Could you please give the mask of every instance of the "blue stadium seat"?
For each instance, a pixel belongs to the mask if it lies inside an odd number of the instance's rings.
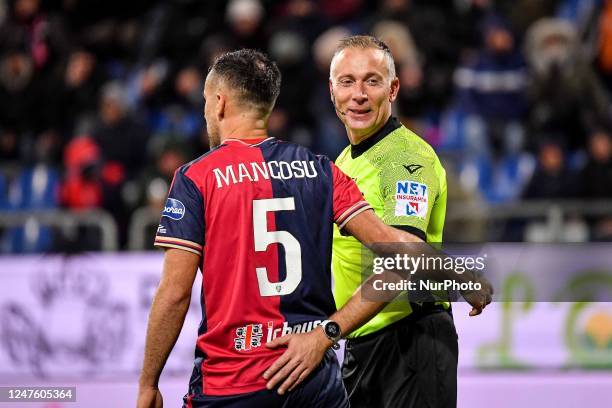
[[[442,116],[440,124],[441,134],[441,138],[439,148],[443,151],[453,151],[465,149],[465,124],[467,115],[460,110],[459,109],[449,108]]]
[[[147,115],[147,124],[151,130],[153,134],[164,133],[169,132],[170,127],[170,123],[168,118],[163,111],[157,110],[150,110]]]
[[[476,186],[488,202],[495,203],[507,202],[519,199],[527,182],[528,182],[533,172],[535,165],[535,160],[530,154],[521,154],[519,155],[508,155],[498,160],[494,161],[490,158],[486,156],[480,156],[465,160],[461,164],[459,169],[462,173],[469,172],[473,174],[477,177]]]
[[[5,176],[1,173],[0,174],[0,211],[5,211],[9,209],[8,192],[8,184]]]
[[[585,23],[593,12],[599,8],[603,0],[561,0],[557,7],[557,16],[570,22],[578,26]]]
[[[0,244],[0,248],[5,252],[14,254],[35,253],[45,252],[52,248],[53,240],[53,232],[50,227],[42,226],[33,220],[22,227],[17,227],[8,229]]]
[[[10,186],[10,192],[7,202],[6,211],[17,210],[34,212],[38,210],[45,210],[57,208],[59,204],[58,195],[60,180],[59,174],[56,170],[44,165],[38,165],[31,168],[23,169]],[[24,226],[9,228],[0,241],[0,247],[4,252],[15,253],[25,253],[44,252],[52,247],[53,232],[51,228],[40,224],[32,218]]]
[[[36,210],[57,208],[59,204],[58,197],[60,178],[58,171],[42,164],[22,170],[11,187],[10,202],[12,208],[22,210]]]

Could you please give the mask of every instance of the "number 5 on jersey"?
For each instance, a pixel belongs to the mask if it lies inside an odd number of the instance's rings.
[[[277,243],[283,245],[285,252],[286,276],[283,281],[275,282],[270,282],[265,266],[256,268],[256,272],[261,296],[273,296],[286,295],[292,293],[298,286],[302,278],[301,255],[301,250],[299,241],[287,231],[268,231],[267,226],[267,212],[276,211],[284,211],[295,210],[295,203],[293,197],[284,198],[262,199],[253,201],[253,213],[254,243],[256,252],[264,252],[270,244]]]

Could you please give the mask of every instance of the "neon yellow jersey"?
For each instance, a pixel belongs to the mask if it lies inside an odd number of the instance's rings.
[[[441,243],[446,209],[447,188],[445,171],[432,147],[422,139],[399,123],[396,118],[391,118],[379,132],[356,146],[347,146],[337,159],[336,164],[341,170],[354,179],[357,185],[378,216],[387,224],[409,231],[430,243]],[[345,304],[362,282],[361,273],[362,246],[354,237],[341,235],[337,227],[334,228],[332,266],[334,278],[334,295],[337,308]],[[399,296],[376,316],[348,337],[357,337],[371,333],[407,316],[412,312],[407,296]]]

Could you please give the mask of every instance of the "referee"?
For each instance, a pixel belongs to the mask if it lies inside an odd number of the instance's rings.
[[[372,36],[352,36],[341,41],[336,50],[330,69],[330,86],[331,98],[339,118],[345,126],[350,144],[337,158],[336,165],[354,180],[379,217],[387,224],[410,233],[429,243],[441,243],[446,206],[447,190],[445,172],[434,150],[418,136],[403,126],[392,114],[391,104],[396,99],[400,84],[396,76],[393,58],[386,44]],[[431,408],[456,407],[458,343],[449,303],[410,303],[407,298],[398,298],[362,327],[353,332],[347,339],[342,374],[352,407],[406,407]],[[345,304],[361,283],[361,246],[355,238],[342,235],[336,227],[334,234],[332,267],[335,281],[334,295],[338,309]]]

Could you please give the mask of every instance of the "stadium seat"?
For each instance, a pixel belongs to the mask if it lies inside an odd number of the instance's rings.
[[[497,160],[493,160],[489,157],[484,155],[462,161],[459,168],[463,180],[469,173],[471,178],[475,177],[477,179],[469,182],[474,183],[488,202],[495,203],[507,202],[520,198],[523,190],[532,175],[535,165],[535,160],[530,154],[521,154],[519,155],[509,155]]]
[[[465,149],[465,129],[466,115],[458,109],[450,108],[442,116],[440,124],[441,135],[439,148],[443,151],[453,151]]]
[[[8,197],[8,189],[6,177],[1,173],[0,174],[0,211],[4,211],[8,209],[9,208]]]
[[[58,193],[60,178],[59,174],[56,170],[42,164],[31,168],[23,169],[11,184],[9,197],[7,201],[6,211],[17,210],[34,212],[38,210],[46,210],[58,208]],[[0,246],[2,250],[12,253],[26,253],[43,252],[51,248],[53,233],[52,228],[40,224],[32,217],[22,227],[8,228],[1,240]]]

